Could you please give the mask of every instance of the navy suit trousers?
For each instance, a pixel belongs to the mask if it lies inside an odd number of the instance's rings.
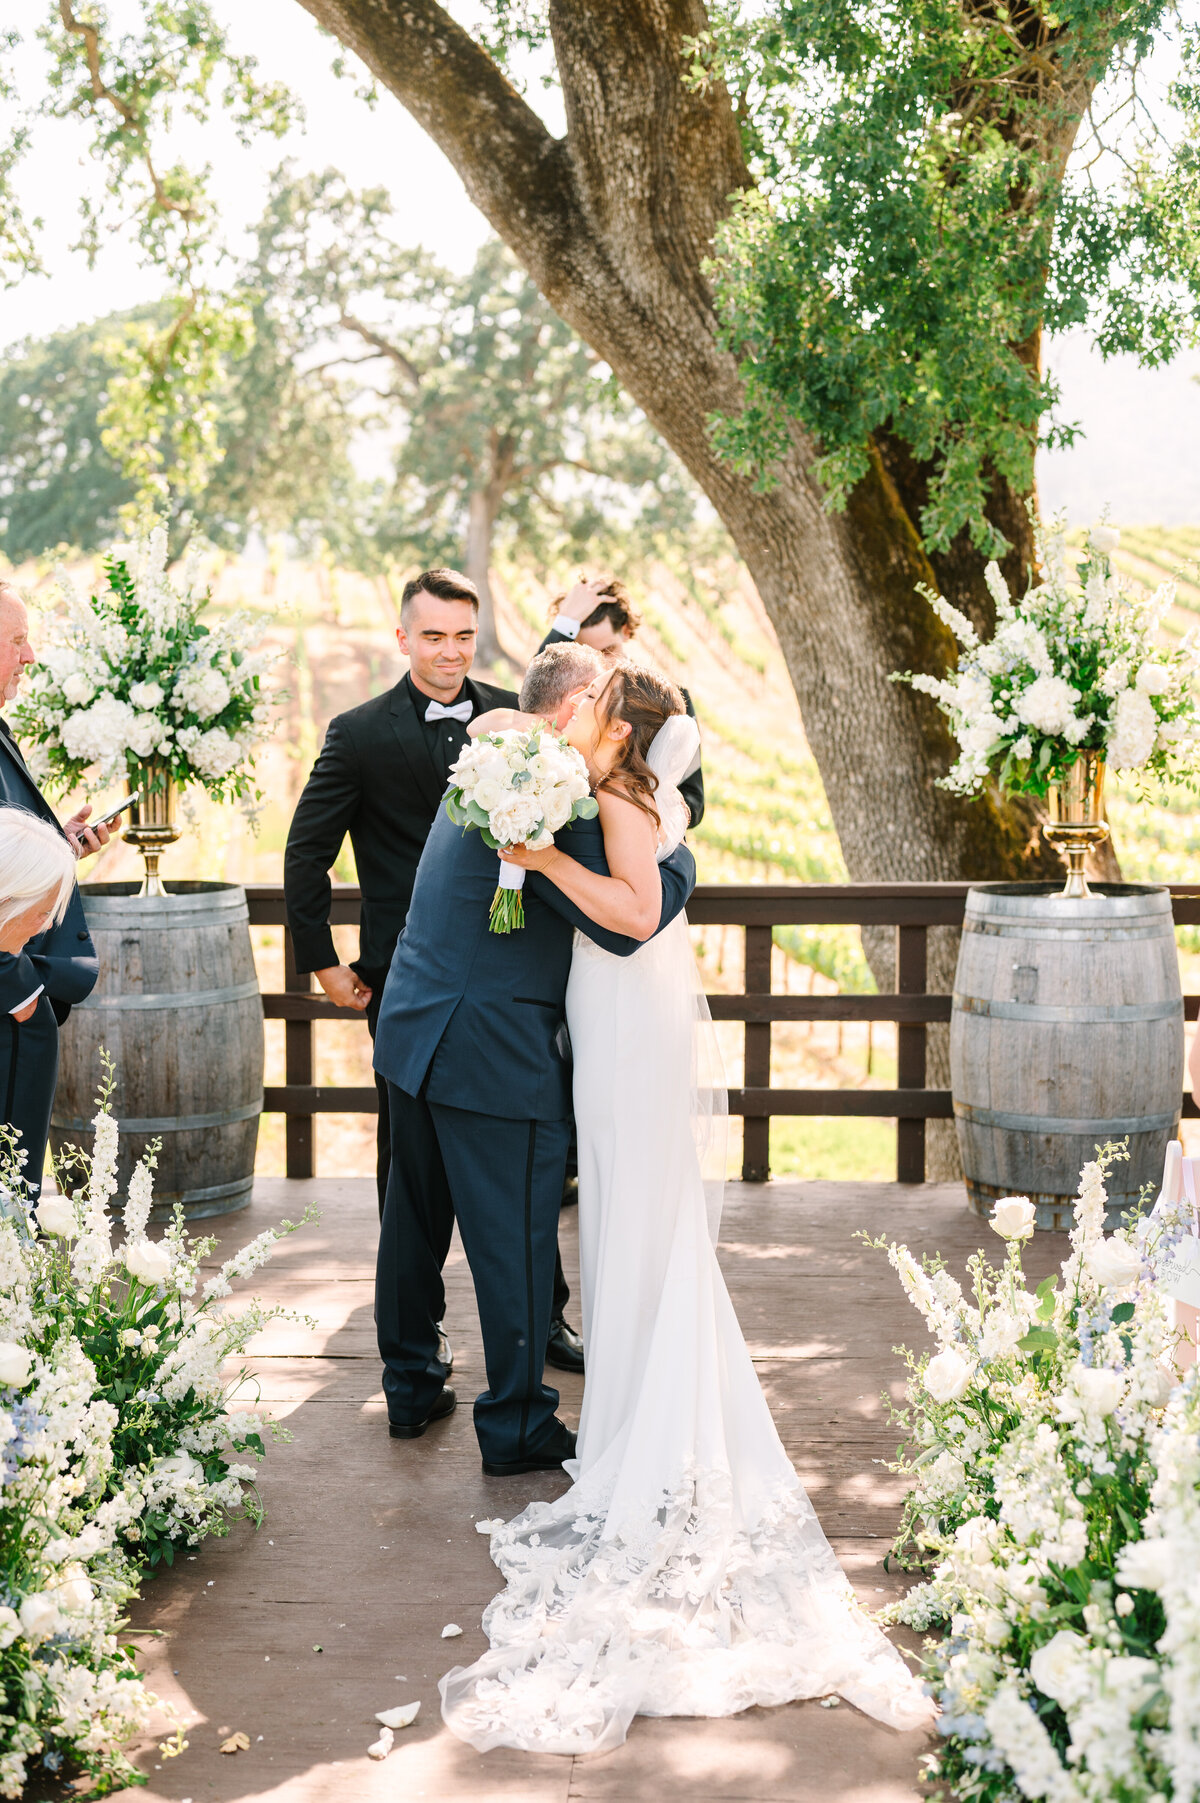
[[[0,1120],[16,1128],[21,1136],[20,1144],[27,1154],[23,1175],[37,1191],[40,1187],[57,1078],[60,1031],[48,996],[43,992],[29,1021],[19,1024],[11,1015],[0,1016]]]
[[[437,1326],[446,1305],[442,1271],[456,1217],[473,1277],[483,1337],[488,1388],[475,1399],[474,1420],[481,1451],[488,1462],[510,1462],[537,1448],[547,1436],[559,1396],[541,1380],[551,1312],[559,1211],[571,1128],[570,1121],[510,1120],[427,1102],[388,1083],[392,1152],[377,1264],[376,1319],[389,1419],[409,1424],[427,1417],[447,1375],[437,1356]]]

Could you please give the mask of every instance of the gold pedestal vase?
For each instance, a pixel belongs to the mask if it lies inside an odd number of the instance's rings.
[[[1084,871],[1084,863],[1088,850],[1103,843],[1109,836],[1109,826],[1103,815],[1103,793],[1105,762],[1102,753],[1084,751],[1060,782],[1049,785],[1049,819],[1043,828],[1045,836],[1063,856],[1067,866],[1067,881],[1057,896],[1061,899],[1089,899],[1090,893]]]
[[[160,762],[148,762],[129,774],[127,781],[127,793],[140,790],[140,797],[131,807],[124,838],[141,851],[145,869],[140,895],[161,897],[167,894],[159,872],[159,861],[164,851],[181,837],[182,830],[175,820],[176,788],[172,776]]]

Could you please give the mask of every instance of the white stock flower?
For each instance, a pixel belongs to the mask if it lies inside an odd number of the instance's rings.
[[[998,1199],[994,1205],[989,1225],[1005,1240],[1022,1240],[1033,1236],[1036,1224],[1036,1208],[1028,1198],[1015,1196]]]
[[[61,1610],[77,1612],[87,1608],[95,1601],[95,1592],[82,1566],[64,1567],[53,1587],[52,1594]]]
[[[1153,753],[1158,727],[1158,718],[1149,696],[1133,688],[1126,688],[1119,693],[1116,699],[1107,750],[1109,764],[1115,769],[1142,767]]]
[[[1071,1630],[1061,1629],[1046,1643],[1035,1650],[1030,1659],[1029,1668],[1034,1682],[1043,1693],[1063,1705],[1076,1701],[1087,1681],[1081,1662],[1088,1650],[1086,1639]]]
[[[145,681],[132,684],[129,691],[129,700],[136,709],[148,712],[157,709],[164,701],[164,691],[157,681]]]
[[[122,1255],[123,1261],[131,1276],[150,1286],[165,1282],[171,1275],[174,1262],[170,1249],[167,1245],[143,1239],[123,1247]]]
[[[970,1386],[974,1374],[972,1366],[953,1350],[946,1350],[933,1357],[926,1368],[923,1378],[924,1386],[937,1403],[945,1403],[960,1399]]]
[[[1126,1288],[1135,1281],[1141,1268],[1141,1256],[1137,1249],[1117,1235],[1094,1241],[1086,1251],[1086,1265],[1089,1272],[1101,1286],[1109,1288]]]
[[[79,1230],[74,1207],[67,1197],[59,1195],[46,1195],[40,1201],[35,1211],[35,1218],[40,1231],[45,1235],[70,1238],[76,1236]]]
[[[138,1163],[131,1177],[123,1217],[124,1230],[127,1241],[136,1242],[143,1239],[149,1219],[153,1198],[152,1190],[153,1180],[151,1169],[143,1160]]]
[[[1165,693],[1171,684],[1171,671],[1167,666],[1157,661],[1151,660],[1142,664],[1137,673],[1134,687],[1141,693],[1151,696]]]
[[[1161,1536],[1129,1543],[1122,1549],[1117,1559],[1116,1574],[1118,1582],[1128,1588],[1161,1591],[1170,1583],[1175,1573],[1175,1553],[1170,1541]]]
[[[19,1389],[24,1387],[28,1381],[33,1367],[32,1355],[26,1348],[11,1340],[0,1340],[0,1384]]]

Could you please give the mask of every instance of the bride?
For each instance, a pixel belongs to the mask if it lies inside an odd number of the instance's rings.
[[[490,1551],[507,1584],[483,1615],[490,1651],[440,1680],[444,1718],[454,1733],[482,1751],[500,1745],[563,1754],[603,1752],[622,1743],[634,1714],[713,1716],[835,1693],[900,1729],[927,1724],[933,1708],[897,1652],[860,1609],[781,1444],[726,1289],[715,1252],[725,1149],[713,1101],[725,1095],[683,915],[655,937],[660,893],[655,862],[677,846],[689,820],[676,785],[694,760],[699,736],[676,688],[639,667],[623,665],[593,683],[566,735],[587,761],[599,804],[610,876],[596,875],[557,850],[506,853],[511,861],[540,871],[601,925],[646,941],[630,958],[614,957],[577,933],[567,994],[578,1140],[581,1285],[587,1376],[571,1488],[556,1502],[536,1502],[493,1532]],[[706,1185],[703,1161],[716,1155],[720,1170]]]

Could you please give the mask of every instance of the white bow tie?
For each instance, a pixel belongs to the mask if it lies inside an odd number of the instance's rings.
[[[430,702],[424,717],[427,723],[447,719],[453,719],[465,724],[469,722],[473,714],[473,702],[468,699],[450,706],[445,706],[435,701]]]

